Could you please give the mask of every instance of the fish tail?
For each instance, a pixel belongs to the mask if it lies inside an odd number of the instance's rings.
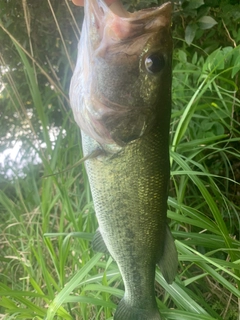
[[[142,309],[135,307],[132,306],[127,303],[124,298],[123,298],[118,305],[113,319],[116,320],[161,320],[161,318],[158,310],[157,307],[152,309]]]

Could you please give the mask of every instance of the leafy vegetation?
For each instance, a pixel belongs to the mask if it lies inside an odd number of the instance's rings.
[[[41,1],[41,7],[37,1],[10,1],[0,3],[1,80],[4,86],[0,94],[1,134],[1,151],[21,145],[17,162],[9,157],[1,168],[0,193],[1,234],[0,275],[0,319],[84,319],[111,319],[117,302],[122,297],[124,290],[119,272],[113,259],[92,252],[90,242],[97,226],[88,183],[84,167],[79,161],[82,156],[79,130],[75,124],[69,107],[68,94],[69,83],[76,55],[76,48],[79,35],[78,24],[82,17],[82,10],[65,1],[52,0]],[[179,255],[179,273],[173,285],[168,285],[157,269],[156,276],[156,297],[163,319],[169,320],[204,319],[239,320],[240,248],[240,150],[240,97],[239,84],[240,58],[240,6],[238,1],[221,1],[196,0],[176,2],[173,18],[173,32],[175,47],[173,58],[173,104],[171,132],[171,176],[168,214]],[[154,4],[146,1],[132,1],[130,8],[143,7]]]

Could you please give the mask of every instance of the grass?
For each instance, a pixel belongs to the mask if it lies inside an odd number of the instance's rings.
[[[34,150],[43,162],[39,165],[30,164],[24,177],[16,175],[5,189],[1,188],[0,195],[1,222],[0,287],[0,319],[80,319],[111,319],[117,303],[123,295],[123,286],[117,266],[112,259],[92,252],[90,242],[97,226],[86,173],[82,164],[76,165],[82,157],[79,131],[72,118],[71,112],[66,112],[64,106],[68,103],[67,92],[67,80],[62,81],[52,77],[26,51],[13,35],[9,34],[24,67],[23,80],[26,84],[42,130],[42,138],[46,146],[40,149],[36,144],[37,131],[29,116],[18,88],[11,73],[7,74],[9,83],[14,84],[7,89],[15,104],[16,110],[23,115],[33,138],[28,140],[29,149]],[[156,293],[158,305],[165,320],[207,319],[232,320],[240,319],[240,299],[239,286],[240,282],[239,201],[236,197],[239,186],[234,167],[240,160],[239,144],[240,140],[240,128],[235,114],[239,114],[240,101],[237,97],[236,79],[239,66],[235,64],[240,47],[235,47],[227,51],[223,48],[207,56],[196,54],[189,58],[183,49],[176,49],[174,55],[173,88],[173,105],[171,135],[171,177],[168,215],[179,255],[179,266],[178,275],[173,285],[168,285],[157,269],[156,276]],[[56,141],[52,141],[49,133],[51,125],[45,106],[55,100],[56,94],[63,119]],[[42,73],[55,89],[46,98],[36,79],[36,70]]]

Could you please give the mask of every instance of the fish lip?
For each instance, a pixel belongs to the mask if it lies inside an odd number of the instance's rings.
[[[95,14],[107,14],[110,12],[114,15],[115,15],[125,20],[133,21],[138,19],[142,19],[142,15],[146,19],[148,19],[159,15],[159,12],[162,12],[162,15],[169,16],[167,17],[171,16],[172,8],[172,3],[170,2],[163,3],[161,6],[152,7],[139,10],[132,13],[128,12],[119,2],[119,8],[113,7],[117,3],[115,2],[109,6],[106,4],[104,0],[88,0],[87,3],[90,7],[89,9],[93,12],[95,11]],[[92,7],[93,10],[91,10],[91,7]]]
[[[98,34],[99,38],[98,40],[100,43],[103,39],[106,43],[107,34],[111,37],[111,41],[120,41],[129,39],[129,40],[144,33],[154,32],[163,26],[169,26],[171,18],[172,7],[172,3],[170,2],[165,3],[158,7],[144,9],[131,13],[121,7],[120,14],[115,8],[112,12],[111,6],[107,6],[104,0],[87,0],[85,11],[90,13],[91,19],[89,27],[91,28],[93,33]]]

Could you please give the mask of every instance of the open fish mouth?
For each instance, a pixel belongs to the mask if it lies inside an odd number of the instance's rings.
[[[103,0],[86,0],[85,7],[85,15],[79,49],[77,64],[72,80],[70,90],[70,100],[76,122],[85,133],[101,144],[116,144],[122,146],[142,136],[154,123],[156,104],[159,95],[154,88],[159,81],[158,76],[171,63],[169,57],[172,47],[171,42],[164,40],[169,38],[169,28],[171,17],[171,2],[165,3],[161,7],[145,9],[131,13],[124,9],[120,1],[113,3],[109,8]]]
[[[134,38],[140,37],[148,33],[152,33],[158,31],[160,27],[165,26],[169,21],[169,16],[171,13],[171,3],[166,3],[159,7],[144,9],[131,13],[124,8],[120,1],[115,2],[109,6],[102,0],[95,1],[87,1],[87,7],[84,9],[89,12],[91,19],[89,19],[88,27],[93,36],[96,54],[104,54],[108,50],[112,51],[117,50],[118,45],[122,45],[130,41]]]

